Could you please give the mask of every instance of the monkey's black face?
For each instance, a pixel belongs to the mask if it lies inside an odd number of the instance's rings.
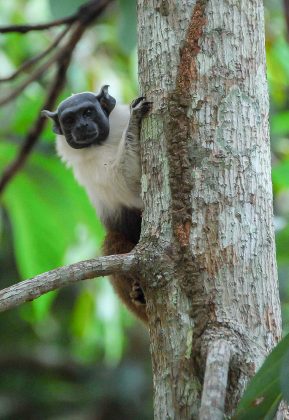
[[[109,115],[116,103],[115,99],[108,94],[108,86],[104,86],[98,95],[88,92],[73,95],[60,104],[56,112],[51,112],[46,110],[42,111],[43,115],[53,119],[54,123],[53,129],[55,133],[64,135],[69,145],[75,149],[79,149],[95,145],[100,145],[105,141],[109,134]]]
[[[102,108],[97,100],[91,101],[84,99],[79,101],[75,104],[71,104],[69,99],[62,104],[58,111],[60,127],[67,141],[70,146],[77,149],[87,147],[94,144],[100,144],[108,137],[109,131],[109,121],[108,116]]]

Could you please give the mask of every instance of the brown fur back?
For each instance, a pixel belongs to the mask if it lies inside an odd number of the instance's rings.
[[[134,282],[139,282],[139,278],[138,275],[131,276],[129,275],[116,274],[109,277],[114,289],[118,295],[128,308],[139,318],[147,324],[147,317],[146,313],[145,304],[135,304],[131,297]],[[134,248],[135,244],[127,240],[125,236],[121,233],[112,231],[108,231],[105,239],[103,245],[103,255],[121,254],[128,253]]]

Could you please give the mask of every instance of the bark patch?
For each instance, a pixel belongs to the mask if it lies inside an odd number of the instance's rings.
[[[177,85],[177,89],[181,92],[186,96],[189,93],[192,81],[196,80],[197,76],[197,71],[195,59],[198,54],[200,50],[199,41],[203,33],[203,29],[207,21],[205,14],[205,9],[208,2],[207,0],[197,0],[192,16],[188,29],[186,39],[183,46],[180,51],[180,63],[178,71]]]
[[[265,322],[268,330],[271,332],[277,342],[278,341],[282,338],[278,335],[280,334],[276,334],[276,331],[278,331],[277,324],[277,323],[274,316],[274,312],[272,308],[268,305],[266,305],[264,315]]]
[[[209,278],[214,278],[222,267],[225,266],[229,267],[233,269],[237,261],[236,253],[233,245],[229,245],[225,247],[221,245],[219,234],[219,217],[221,208],[218,202],[207,206],[205,214],[205,222],[203,228],[203,233],[206,240],[206,246],[204,252],[195,257],[201,270],[208,273]]]
[[[191,224],[188,220],[186,223],[177,225],[175,230],[178,237],[178,240],[181,246],[184,247],[188,246],[189,244],[189,239]]]
[[[198,260],[200,268],[206,271],[211,279],[212,278],[216,277],[220,269],[224,266],[228,266],[233,268],[236,263],[236,255],[234,249],[232,245],[230,245],[222,249],[219,249],[219,245],[215,246],[213,243],[212,246],[208,248],[204,254],[198,256],[197,260]]]
[[[191,192],[192,186],[191,171],[191,167],[188,154],[188,139],[190,135],[189,130],[189,119],[186,114],[186,109],[180,106],[176,92],[172,93],[168,103],[169,109],[168,121],[165,125],[166,129],[166,137],[168,150],[169,170],[169,177],[172,200],[172,217],[174,228],[174,232],[177,240],[181,247],[189,245],[189,238],[191,223]]]

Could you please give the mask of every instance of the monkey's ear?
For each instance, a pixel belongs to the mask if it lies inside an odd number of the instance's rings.
[[[46,110],[42,110],[41,113],[41,115],[52,119],[54,123],[53,130],[56,134],[58,134],[62,135],[63,133],[61,129],[58,116],[58,112],[57,111],[53,112]]]
[[[109,85],[105,85],[101,88],[100,92],[96,97],[104,111],[109,115],[114,108],[116,103],[116,102],[115,98],[114,98],[108,94],[108,89]]]

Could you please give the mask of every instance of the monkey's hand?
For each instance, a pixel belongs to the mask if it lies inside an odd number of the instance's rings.
[[[127,147],[132,147],[136,150],[138,149],[139,139],[140,126],[142,118],[148,113],[152,106],[152,102],[147,101],[145,97],[141,96],[133,100],[130,106],[130,117],[127,129],[124,136],[125,138],[125,143]]]
[[[146,101],[146,97],[141,96],[143,97],[139,97],[132,101],[130,108],[131,114],[131,118],[134,118],[140,122],[142,118],[146,115],[146,113],[150,111],[153,103],[148,101]]]

